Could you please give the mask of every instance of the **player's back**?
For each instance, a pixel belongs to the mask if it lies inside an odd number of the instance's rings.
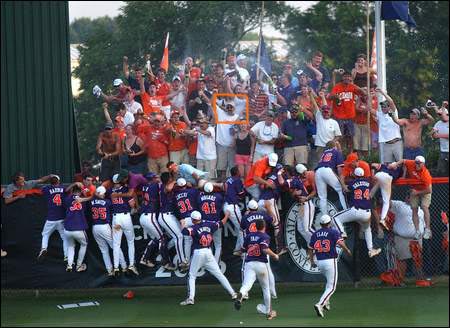
[[[47,220],[51,221],[56,220],[60,220],[64,219],[65,214],[65,210],[63,204],[64,198],[65,196],[64,187],[60,185],[49,185],[42,188],[42,191],[45,196],[47,200]]]
[[[380,172],[384,172],[392,176],[394,181],[401,177],[403,173],[403,169],[402,166],[399,166],[395,169],[391,169],[385,164],[381,164],[379,170]]]
[[[181,219],[189,217],[194,210],[197,210],[197,204],[198,190],[194,188],[184,188],[186,189],[181,189],[174,191],[174,195],[177,212],[177,216]]]
[[[219,193],[215,192],[209,193],[204,192],[200,192],[198,196],[198,207],[203,219],[209,221],[219,221],[223,206],[223,196]]]
[[[331,228],[322,228],[312,234],[310,242],[309,247],[314,250],[317,260],[325,260],[330,259],[337,258],[338,255],[336,249],[337,242],[341,239],[339,231],[335,229],[330,227]]]
[[[173,191],[167,192],[165,189],[165,185],[159,182],[158,186],[160,203],[160,213],[165,213],[170,212],[174,213],[175,210],[174,197]]]
[[[264,200],[275,199],[276,201],[279,197],[280,193],[280,186],[278,182],[277,173],[280,169],[274,169],[266,178],[269,182],[270,183],[274,185],[275,187],[274,189],[263,186],[264,188],[259,187],[261,188],[260,200]]]
[[[64,229],[70,231],[87,230],[88,228],[87,222],[85,217],[83,203],[79,202],[75,200],[77,196],[72,194],[65,197],[64,206],[66,210],[64,224]]]
[[[154,182],[142,186],[142,189],[143,203],[141,207],[141,213],[158,213],[160,205],[159,202],[159,190],[158,183]]]
[[[273,221],[273,218],[264,211],[250,211],[243,216],[241,222],[241,228],[244,232],[245,237],[251,233],[257,232],[256,225],[256,220],[264,220],[266,224],[266,226],[271,225],[272,225]]]
[[[246,251],[245,262],[249,262],[254,261],[266,263],[268,262],[267,254],[265,254],[263,250],[269,248],[270,242],[270,236],[266,233],[259,231],[255,231],[257,232],[252,232],[248,234],[245,238],[243,246],[244,250]]]
[[[112,204],[111,200],[99,198],[95,196],[90,202],[90,210],[91,214],[92,222],[93,225],[104,224],[109,224],[111,221],[111,208]]]
[[[244,187],[242,182],[240,178],[238,177],[230,177],[225,181],[226,187],[225,198],[225,202],[229,204],[237,204],[239,203],[239,199],[242,198],[245,193]]]
[[[349,182],[349,187],[351,194],[350,201],[350,205],[358,209],[371,210],[370,187],[370,183],[368,179],[364,178],[359,178]]]
[[[326,149],[323,153],[318,164],[316,168],[316,170],[322,167],[328,167],[332,169],[332,170],[336,172],[337,171],[337,167],[343,165],[343,157],[341,152],[334,148],[329,148],[331,149]]]
[[[183,230],[185,235],[187,231],[192,238],[193,242],[192,246],[192,250],[205,248],[210,248],[211,244],[213,240],[213,233],[221,226],[220,221],[218,222],[206,221],[202,220],[201,222]]]

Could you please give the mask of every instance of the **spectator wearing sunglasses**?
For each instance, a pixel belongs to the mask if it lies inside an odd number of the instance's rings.
[[[252,157],[254,162],[271,153],[274,153],[274,145],[279,135],[279,128],[274,122],[275,112],[269,111],[265,116],[265,120],[261,122],[256,123],[250,130],[250,134],[255,138],[252,143],[252,149],[254,149],[254,153]]]

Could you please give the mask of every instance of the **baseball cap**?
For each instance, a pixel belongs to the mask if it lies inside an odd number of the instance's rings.
[[[116,87],[120,85],[121,84],[123,84],[123,82],[120,78],[116,78],[113,82],[113,86]]]
[[[106,193],[106,188],[103,186],[99,186],[98,188],[97,186],[96,193],[102,195]]]
[[[117,179],[119,178],[119,174],[114,174],[112,178],[113,183],[117,183],[121,180]]]
[[[320,224],[327,224],[331,222],[331,217],[329,215],[325,214],[326,215],[322,215],[320,219]]]
[[[355,167],[354,174],[354,175],[360,177],[364,176],[364,170],[362,168],[358,167],[356,169]]]
[[[178,178],[177,180],[177,184],[180,188],[181,187],[185,186],[187,182],[186,181],[184,178]]]
[[[127,178],[129,174],[128,170],[124,169],[121,169],[118,174],[118,181],[122,181],[123,179]]]
[[[275,153],[271,153],[268,155],[269,165],[269,166],[274,167],[275,167],[278,161],[278,155]]]
[[[198,211],[193,211],[191,214],[192,221],[193,220],[201,220],[201,213]]]
[[[252,210],[254,210],[258,209],[258,204],[253,198],[252,201],[251,199],[247,205],[248,208]]]
[[[237,61],[247,59],[247,57],[243,54],[239,54],[237,58]]]
[[[302,174],[307,171],[307,167],[305,165],[301,164],[297,164],[295,168],[296,168],[296,171],[300,174]]]
[[[144,175],[144,177],[148,180],[152,179],[158,175],[152,172],[150,172]]]
[[[59,176],[55,174],[51,174],[50,177],[52,178],[56,178],[59,182],[61,180]]]
[[[172,81],[178,80],[181,81],[181,78],[177,75],[175,75],[172,79]]]
[[[208,183],[205,183],[204,187],[204,191],[208,193],[212,192],[213,190],[213,184],[210,182],[206,182]]]
[[[420,156],[416,156],[415,158],[415,162],[425,163],[425,159],[424,157],[419,155]]]
[[[415,108],[414,108],[410,111],[413,113],[417,115],[418,116],[420,116],[420,112],[419,109]]]
[[[105,124],[105,128],[103,129],[108,130],[109,128],[109,130],[113,129],[114,126],[113,126],[112,122],[108,122]]]
[[[299,69],[296,73],[298,76],[299,74],[299,76],[303,74],[306,75],[306,74],[303,70]]]
[[[345,163],[352,163],[354,161],[358,160],[358,156],[356,152],[352,152],[354,153],[350,153],[347,157],[345,161]]]

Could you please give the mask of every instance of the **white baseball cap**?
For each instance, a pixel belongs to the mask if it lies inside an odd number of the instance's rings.
[[[177,80],[181,81],[181,78],[177,75],[175,75],[172,80],[173,81]]]
[[[204,191],[208,193],[212,192],[213,190],[213,184],[210,182],[206,182],[208,183],[205,183],[204,187]]]
[[[113,86],[116,87],[123,83],[122,79],[118,78],[113,81]]]
[[[258,209],[258,204],[253,198],[252,201],[251,199],[247,205],[249,209],[254,210]]]
[[[185,179],[183,178],[178,178],[177,181],[177,185],[180,187],[182,187],[186,185],[187,183]]]
[[[320,224],[327,224],[331,222],[331,217],[329,215],[325,214],[326,215],[322,215],[320,219]]]
[[[60,181],[61,180],[59,176],[55,174],[54,174],[49,175],[53,178],[58,178],[56,179]]]
[[[295,168],[296,168],[296,171],[300,174],[302,174],[307,171],[307,167],[305,165],[301,164],[297,164]]]
[[[193,211],[191,214],[192,221],[193,220],[201,220],[202,216],[201,218],[201,213],[198,211]]]
[[[416,162],[425,163],[425,159],[424,157],[419,155],[420,156],[416,156],[415,159]]]
[[[237,61],[247,59],[247,58],[244,54],[240,54],[236,59]]]
[[[98,188],[97,186],[96,192],[97,194],[104,195],[106,192],[106,188],[103,186],[99,186]]]
[[[113,183],[118,183],[120,181],[119,178],[119,174],[117,173],[118,174],[114,174],[112,178]]]
[[[269,166],[274,167],[275,167],[278,161],[278,155],[275,153],[270,153],[268,156],[269,162]]]
[[[360,177],[364,176],[364,170],[362,168],[358,167],[356,169],[355,167],[354,174],[354,175]]]

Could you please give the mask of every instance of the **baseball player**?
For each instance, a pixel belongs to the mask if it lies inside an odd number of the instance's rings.
[[[204,192],[199,193],[197,201],[198,207],[203,219],[208,221],[219,222],[222,214],[223,204],[223,198],[222,194],[218,192],[214,192],[214,185],[210,182],[206,182],[203,188]],[[215,231],[213,235],[214,247],[214,256],[217,262],[220,263],[220,259],[222,246],[222,226]],[[225,217],[228,218],[229,214],[225,213]]]
[[[119,272],[120,251],[122,236],[124,233],[126,238],[128,247],[129,265],[128,270],[134,274],[139,275],[138,271],[134,265],[135,261],[135,249],[134,240],[135,236],[133,224],[131,216],[131,208],[135,206],[135,202],[133,197],[126,197],[122,195],[129,192],[127,182],[128,174],[124,175],[120,173],[113,176],[113,183],[115,184],[111,191],[112,208],[113,217],[112,221],[113,233],[113,251],[114,275],[118,276]]]
[[[386,221],[387,213],[388,213],[391,196],[392,186],[392,182],[393,182],[402,176],[403,170],[402,166],[398,166],[397,168],[389,168],[389,164],[371,163],[375,183],[370,193],[370,198],[373,198],[379,188],[380,188],[383,201],[383,205],[381,213],[380,224],[387,230],[389,230]]]
[[[348,188],[349,188],[351,196],[351,208],[341,211],[333,216],[333,220],[337,227],[343,238],[348,237],[344,229],[343,224],[349,222],[358,222],[363,229],[369,257],[377,256],[381,251],[381,249],[373,249],[372,234],[370,226],[371,211],[370,188],[370,183],[368,179],[363,177],[364,175],[364,170],[358,167],[354,171],[355,179],[349,182]]]
[[[60,183],[60,178],[56,175],[52,175],[50,181],[51,184],[42,188],[42,192],[47,200],[47,216],[45,224],[42,231],[42,236],[41,249],[37,259],[38,261],[43,259],[47,255],[48,240],[55,230],[57,230],[63,242],[64,261],[67,262],[67,242],[64,233],[64,224],[65,210],[63,206],[63,201],[65,196],[64,192],[64,188]]]
[[[183,236],[181,232],[181,227],[180,223],[175,216],[175,200],[173,192],[173,189],[176,182],[172,177],[169,172],[163,172],[161,175],[161,183],[159,183],[160,211],[158,222],[163,229],[175,242],[176,251],[179,261],[178,266],[180,270],[186,270],[188,263],[186,259]]]
[[[271,305],[271,296],[269,284],[269,273],[270,269],[268,263],[268,256],[269,256],[276,260],[279,260],[279,255],[274,253],[269,247],[270,243],[270,237],[265,232],[265,221],[262,219],[258,219],[252,223],[256,231],[254,232],[250,232],[245,238],[243,248],[246,252],[245,261],[244,280],[234,304],[236,310],[240,310],[244,296],[248,294],[257,278],[262,289],[267,318],[270,320],[277,316],[276,311],[273,311]]]
[[[87,248],[87,244],[88,242],[86,232],[85,232],[88,228],[87,222],[85,216],[82,202],[89,200],[87,199],[80,198],[83,186],[82,183],[77,182],[67,187],[65,191],[68,195],[64,199],[64,205],[66,212],[64,223],[64,232],[68,247],[67,251],[68,257],[68,261],[66,271],[68,272],[72,272],[75,252],[75,240],[80,244],[76,268],[76,272],[81,272],[86,271],[87,267],[83,262]]]
[[[341,175],[341,171],[343,166],[343,159],[341,151],[339,149],[339,143],[336,141],[331,141],[327,143],[327,148],[323,153],[315,171],[315,179],[317,188],[317,192],[320,200],[320,210],[322,215],[327,213],[327,186],[331,186],[338,194],[341,205],[344,210],[347,209],[346,201],[343,192],[344,182]]]
[[[332,218],[328,215],[323,215],[320,220],[321,229],[313,233],[308,248],[308,254],[312,267],[316,266],[313,255],[315,254],[317,261],[317,266],[326,279],[326,285],[325,290],[320,299],[319,302],[314,305],[314,308],[318,316],[324,317],[323,309],[330,310],[330,298],[336,289],[338,277],[337,256],[336,246],[341,247],[350,257],[352,254],[341,237],[340,232],[335,229],[331,228],[331,224]]]
[[[233,254],[237,256],[241,256],[241,250],[243,243],[243,235],[242,231],[240,227],[242,216],[241,211],[239,207],[239,201],[244,198],[245,194],[245,190],[241,179],[239,170],[237,166],[234,166],[230,171],[231,175],[224,184],[225,193],[225,197],[224,212],[228,214],[231,221],[235,227],[238,236],[236,242]]]
[[[220,221],[211,222],[213,221],[202,220],[202,214],[198,211],[193,211],[191,217],[193,225],[182,230],[183,235],[191,236],[193,240],[193,253],[189,270],[188,287],[188,298],[180,303],[182,306],[194,304],[195,292],[195,282],[199,271],[204,268],[219,280],[222,285],[232,297],[233,300],[238,296],[227,279],[221,271],[217,262],[213,255],[210,247],[213,240],[213,236],[214,232],[224,225],[228,219],[227,215]]]
[[[113,243],[111,225],[111,208],[112,204],[111,200],[105,198],[106,188],[100,185],[96,190],[96,192],[93,198],[90,202],[90,209],[92,220],[92,232],[102,254],[103,259],[108,276],[114,276],[113,268],[110,257],[109,248],[113,249]],[[119,261],[123,271],[126,271],[127,265],[123,254],[120,249]]]

